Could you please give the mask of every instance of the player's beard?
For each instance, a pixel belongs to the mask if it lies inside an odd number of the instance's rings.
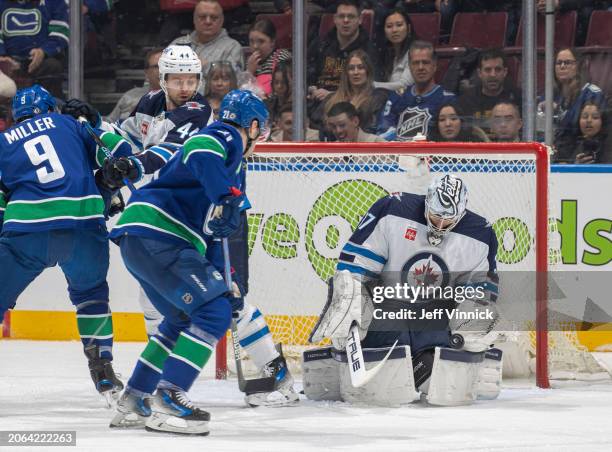
[[[189,96],[184,98],[184,99],[177,95],[178,96],[171,96],[170,94],[166,94],[166,98],[167,104],[171,103],[173,108],[178,108],[180,107],[192,99],[195,95],[196,91],[195,91]]]

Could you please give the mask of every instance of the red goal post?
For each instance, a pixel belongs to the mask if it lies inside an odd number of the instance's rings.
[[[258,198],[250,195],[258,190],[258,180],[255,176],[257,163],[261,161],[287,162],[276,165],[296,165],[296,161],[310,162],[310,166],[319,165],[318,161],[328,159],[385,159],[386,164],[392,160],[404,157],[421,161],[431,162],[437,158],[478,160],[480,167],[490,161],[494,165],[501,160],[515,161],[523,159],[531,162],[534,181],[535,211],[534,240],[536,283],[536,315],[535,319],[536,341],[536,382],[539,387],[550,388],[548,366],[548,298],[547,279],[549,252],[548,248],[549,200],[549,149],[540,143],[443,143],[421,142],[389,142],[387,143],[266,143],[258,144],[254,155],[249,161],[249,169],[247,173],[247,194],[256,212],[258,208]],[[232,359],[233,353],[228,354],[225,337],[217,345],[216,362],[216,378],[225,378],[228,370],[228,359]],[[258,281],[251,276],[250,285],[253,289],[258,286]],[[255,305],[259,305],[259,300],[249,295],[248,300]],[[308,173],[308,165],[302,163],[303,171]],[[342,171],[338,171],[338,177],[342,178]],[[251,260],[249,266],[258,265]],[[266,180],[270,180],[270,173],[267,173]],[[274,272],[274,267],[267,271]]]

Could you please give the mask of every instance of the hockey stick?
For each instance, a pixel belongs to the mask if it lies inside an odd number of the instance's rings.
[[[382,368],[397,344],[397,339],[389,350],[383,360],[370,370],[366,370],[359,332],[357,324],[354,322],[351,326],[346,345],[346,350],[352,386],[358,388],[369,382]]]
[[[81,122],[89,134],[100,148],[105,155],[108,160],[113,158],[112,152],[106,146],[95,132],[85,117],[80,116],[78,121]],[[136,189],[132,182],[125,176],[123,179],[124,184],[128,187],[131,192],[134,192]]]
[[[247,395],[262,392],[270,392],[276,389],[276,377],[267,377],[245,380],[242,368],[241,360],[241,352],[238,335],[236,319],[232,317],[231,325],[232,341],[236,371],[238,379],[239,390]],[[231,272],[231,264],[229,254],[228,238],[223,238],[222,243],[224,262],[224,274],[228,292],[233,292]]]

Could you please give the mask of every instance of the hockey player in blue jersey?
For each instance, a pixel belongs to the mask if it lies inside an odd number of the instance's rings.
[[[112,359],[113,327],[109,303],[109,291],[106,279],[109,262],[108,242],[104,215],[105,205],[94,177],[94,169],[99,167],[106,157],[84,126],[71,117],[54,112],[55,100],[43,87],[35,85],[18,91],[13,101],[13,115],[17,124],[0,135],[0,172],[2,176],[2,189],[0,193],[0,268],[2,268],[0,288],[0,319],[6,310],[14,307],[18,297],[31,282],[46,268],[59,265],[67,280],[70,299],[77,311],[77,325],[89,364],[92,378],[98,390],[108,396],[124,387],[115,376],[111,363]],[[118,155],[130,153],[130,146],[118,136],[98,131],[103,142]]]
[[[306,395],[315,400],[338,400],[389,405],[411,402],[421,397],[431,404],[450,405],[471,403],[476,398],[494,398],[498,395],[501,379],[501,351],[490,348],[497,335],[492,329],[496,321],[497,278],[496,267],[497,240],[494,231],[486,219],[466,209],[467,190],[461,178],[445,174],[434,179],[425,196],[406,193],[395,193],[375,202],[341,251],[332,284],[332,293],[312,334],[312,341],[317,342],[327,337],[340,351],[345,347],[351,326],[357,323],[366,362],[380,362],[397,340],[399,347],[372,380],[363,387],[355,389],[348,378],[350,372],[341,369],[340,361],[332,358],[337,352],[330,348],[306,352],[304,356],[304,384]],[[463,293],[464,287],[472,287],[478,297],[464,300],[454,297],[447,301],[461,312],[487,311],[487,318],[470,321],[451,320],[449,329],[445,323],[390,323],[374,312],[381,301],[372,295],[397,286],[404,287],[425,287],[453,288],[453,294]],[[385,296],[392,309],[412,307],[417,315],[409,318],[421,320],[424,310],[445,305],[443,300],[415,296],[408,300],[405,295]]]
[[[260,310],[246,302],[243,308],[237,314],[237,325],[238,337],[243,348],[258,369],[265,373],[269,366],[281,357],[274,345],[274,341],[264,318]],[[186,110],[178,118],[187,122],[174,124],[168,133],[155,132],[142,138],[151,144],[145,151],[135,156],[142,164],[145,174],[150,174],[162,167],[179,148],[176,143],[182,143],[197,131],[193,127],[198,124],[193,115],[200,114],[186,104],[172,111],[165,121],[175,117],[170,114]],[[164,81],[172,81],[175,70],[180,74],[191,74],[199,71],[200,61],[190,48],[183,46],[169,46],[160,57],[160,85],[164,87]],[[248,225],[246,211],[250,206],[247,199],[241,208],[240,225],[238,229],[229,239],[229,247],[233,265],[240,276],[244,295],[248,294]],[[123,159],[119,161],[105,163],[105,172],[109,185],[120,187],[124,178],[131,172],[137,174],[136,162]],[[155,335],[163,317],[148,299],[145,292],[141,291],[139,301],[144,313],[147,332],[150,336]],[[247,394],[246,400],[249,405],[292,404],[297,400],[293,391],[286,391],[281,397],[265,393]],[[240,165],[240,190],[245,191],[246,171],[246,162]],[[133,121],[150,121],[147,117],[137,108]],[[164,141],[152,146],[151,136],[161,136]],[[151,131],[151,124],[156,124],[154,128],[167,129],[162,123],[158,124],[153,121],[145,128]],[[154,105],[149,103],[140,102],[144,105]]]
[[[155,179],[134,193],[110,237],[119,244],[126,267],[139,282],[156,309],[165,317],[142,354],[119,402],[117,414],[110,424],[114,427],[145,425],[150,430],[202,435],[208,434],[209,413],[193,405],[186,394],[211,355],[218,341],[228,330],[232,313],[242,311],[244,302],[239,291],[228,293],[219,270],[223,265],[218,237],[227,237],[239,227],[241,206],[245,199],[239,188],[242,182],[240,172],[244,154],[251,152],[268,119],[267,109],[260,99],[248,91],[235,90],[225,97],[219,110],[222,121],[213,123],[192,136],[158,173]],[[298,398],[292,390],[292,379],[281,356],[268,364],[268,372],[277,377],[280,389]],[[149,407],[149,399],[154,392],[153,405]],[[216,213],[220,205],[222,213],[219,217]]]

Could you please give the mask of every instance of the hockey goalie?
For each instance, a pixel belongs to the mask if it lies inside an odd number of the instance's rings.
[[[349,402],[392,406],[420,400],[431,405],[449,406],[469,404],[478,399],[494,399],[499,395],[501,380],[502,352],[490,346],[498,335],[493,329],[497,320],[496,302],[498,281],[496,269],[497,239],[491,226],[486,219],[467,209],[467,189],[463,180],[452,175],[442,175],[433,180],[425,196],[406,193],[395,193],[379,200],[368,211],[342,250],[330,287],[328,300],[309,340],[314,343],[330,338],[333,346],[307,350],[303,355],[304,392],[312,400],[341,400]],[[358,357],[363,364],[365,378],[361,384],[355,384],[354,374],[360,367]],[[453,296],[448,300],[447,288]],[[361,341],[353,345],[356,336]]]

